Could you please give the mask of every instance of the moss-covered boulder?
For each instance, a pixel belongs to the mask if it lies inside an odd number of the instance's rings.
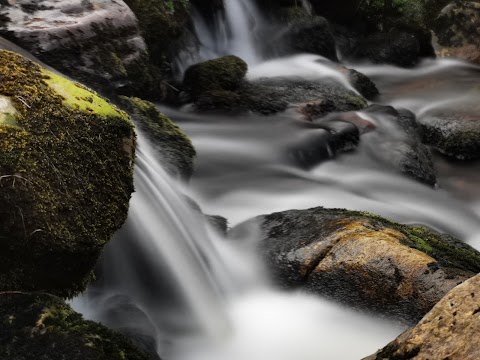
[[[155,105],[147,101],[137,98],[133,98],[121,97],[121,106],[129,113],[139,129],[143,131],[144,135],[150,138],[152,144],[158,152],[162,160],[162,163],[169,173],[184,179],[189,179],[193,173],[194,166],[193,162],[196,154],[195,150],[190,140],[182,130],[177,126],[167,117],[158,110]]]
[[[194,97],[211,92],[226,91],[234,91],[238,89],[244,79],[248,69],[247,64],[241,59],[233,55],[229,55],[221,58],[210,60],[194,65],[187,69],[184,78],[184,86],[190,90]]]
[[[0,358],[14,360],[148,360],[153,358],[135,347],[125,337],[110,330],[100,324],[90,321],[84,320],[81,315],[75,312],[59,298],[45,294],[13,293],[0,293]]]
[[[480,306],[479,302],[480,292],[480,274],[451,290],[414,328],[408,330],[375,354],[364,359],[365,360],[432,359],[467,360],[477,360],[480,356],[480,352],[478,344],[478,335],[480,331]]]
[[[162,72],[158,66],[152,65],[147,48],[135,16],[131,9],[122,1],[96,0],[61,0],[55,1],[41,0],[29,1],[3,1],[0,10],[0,34],[29,51],[46,63],[74,79],[102,91],[128,93],[159,98],[163,95]],[[156,3],[165,4],[164,0]]]
[[[259,238],[258,248],[279,284],[286,287],[299,287],[359,307],[387,313],[408,321],[418,321],[451,289],[480,271],[480,253],[451,236],[438,234],[426,228],[405,226],[371,214],[339,209],[326,209],[321,207],[305,210],[293,210],[261,216],[232,230],[231,237],[240,236],[246,228]]]
[[[18,54],[0,50],[0,114],[0,223],[0,290],[42,290],[65,296],[71,296],[84,288],[99,254],[105,244],[125,220],[133,184],[134,131],[128,116],[92,91],[42,68]]]

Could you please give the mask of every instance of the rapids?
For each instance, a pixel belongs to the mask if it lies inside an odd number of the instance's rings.
[[[147,344],[163,358],[177,360],[232,360],[357,359],[372,353],[402,332],[407,326],[371,314],[358,312],[312,295],[284,292],[276,289],[269,283],[268,274],[254,254],[255,235],[238,242],[228,241],[210,227],[201,214],[190,207],[188,197],[198,203],[204,213],[223,215],[232,227],[254,216],[289,209],[303,209],[315,206],[336,207],[368,211],[403,223],[427,225],[437,230],[454,234],[480,249],[480,202],[478,161],[459,166],[437,153],[436,158],[439,175],[437,187],[433,189],[407,178],[385,165],[395,153],[384,140],[400,137],[398,129],[377,118],[373,120],[383,136],[374,132],[363,135],[358,149],[321,163],[307,171],[289,162],[287,147],[304,142],[310,131],[294,125],[299,115],[290,110],[270,118],[251,115],[201,115],[186,109],[174,109],[160,106],[161,111],[182,127],[192,140],[198,153],[195,175],[187,186],[168,177],[144,136],[140,133],[135,176],[136,192],[132,198],[128,222],[107,248],[99,267],[99,280],[82,296],[72,301],[75,308],[89,318],[101,321],[114,328],[125,330]],[[265,59],[255,40],[255,30],[265,22],[248,0],[226,0],[226,15],[218,18],[213,27],[197,16],[194,21],[200,46],[195,56],[179,59],[179,68],[184,69],[191,63],[232,53],[241,57],[250,64],[249,77],[295,76],[310,79],[329,79],[350,88],[344,76],[325,59],[306,54],[288,58]],[[432,108],[460,106],[469,93],[466,89],[480,81],[480,68],[459,61],[447,60],[430,60],[413,69],[363,64],[347,64],[372,78],[382,94],[378,102],[412,110],[418,117],[427,116]]]

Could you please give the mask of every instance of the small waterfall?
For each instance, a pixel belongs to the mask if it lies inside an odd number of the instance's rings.
[[[173,65],[176,72],[181,79],[185,70],[190,66],[199,62],[228,55],[237,55],[251,65],[257,64],[262,61],[261,50],[258,45],[257,36],[264,23],[263,19],[260,12],[251,0],[224,0],[224,11],[217,13],[213,23],[210,27],[202,16],[200,12],[194,10],[193,17],[194,29],[199,43],[196,48],[191,48],[181,52],[177,57]]]

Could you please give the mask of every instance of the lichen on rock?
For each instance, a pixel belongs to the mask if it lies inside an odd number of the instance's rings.
[[[126,219],[130,195],[133,190],[133,169],[134,137],[133,126],[127,114],[119,110],[98,95],[79,84],[74,83],[44,69],[18,54],[0,50],[0,96],[9,98],[16,112],[13,116],[15,123],[0,123],[0,249],[0,290],[46,291],[63,296],[71,296],[84,289],[101,249]]]

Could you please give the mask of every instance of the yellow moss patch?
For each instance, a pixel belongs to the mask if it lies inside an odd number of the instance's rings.
[[[64,98],[64,104],[88,113],[99,115],[106,117],[120,117],[125,120],[128,120],[128,115],[125,113],[117,109],[110,103],[82,85],[71,81],[60,76],[48,70],[43,69],[40,71],[49,77],[45,81],[53,90]]]

